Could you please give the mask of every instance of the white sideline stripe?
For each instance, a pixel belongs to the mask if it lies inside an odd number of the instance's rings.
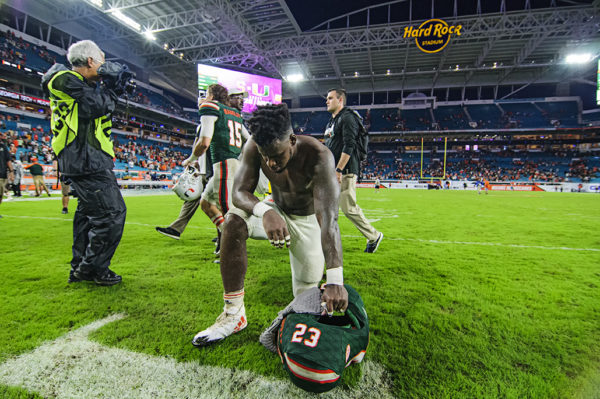
[[[410,238],[394,237],[385,236],[385,240],[406,241],[412,241],[426,243],[443,244],[473,245],[506,247],[530,249],[556,250],[573,251],[579,251],[600,252],[600,249],[590,248],[553,247],[532,245],[508,244],[501,243],[479,242],[448,241],[438,240],[430,240]],[[2,218],[18,218],[29,219],[54,220],[72,222],[72,219],[68,219],[55,217],[42,217],[28,216],[8,215],[4,214]],[[154,225],[132,222],[126,222],[126,225],[134,225],[154,228]],[[213,230],[212,226],[208,227],[196,226],[189,225],[185,228],[206,229]],[[351,238],[364,238],[363,236],[351,235],[342,235],[342,237]],[[372,222],[378,221],[381,219],[373,219]]]
[[[410,241],[438,244],[478,245],[485,246],[493,246],[519,248],[532,249],[554,250],[575,251],[579,251],[600,252],[600,249],[590,248],[553,247],[532,245],[508,244],[501,243],[479,242],[448,241],[438,240],[430,240],[410,238],[394,237],[385,236],[385,240]],[[3,218],[10,218],[37,219],[44,220],[54,220],[72,222],[72,219],[68,218],[69,219],[54,217],[41,217],[29,216],[9,215],[3,214]],[[132,222],[126,222],[126,225],[134,225],[154,228],[154,225]],[[185,228],[208,229],[213,230],[213,227],[191,226],[189,225]],[[364,238],[363,236],[351,235],[342,235],[342,237],[351,238]],[[371,222],[376,222],[381,219],[372,219]]]
[[[518,248],[533,249],[554,250],[577,251],[581,251],[600,252],[600,249],[590,248],[581,248],[559,247],[554,247],[530,245],[510,244],[499,243],[481,242],[446,241],[440,240],[430,240],[410,238],[392,237],[385,236],[384,240],[407,241],[412,241],[425,243],[442,244],[446,244],[473,245],[490,246],[507,247]],[[364,238],[363,236],[351,235],[342,235],[342,237],[349,238]]]
[[[123,319],[125,315],[115,314],[71,332],[53,341],[44,344],[32,351],[11,359],[0,365],[0,384],[20,387],[32,392],[37,392],[46,397],[55,397],[60,399],[99,398],[174,398],[305,398],[311,395],[295,387],[290,381],[265,377],[249,371],[210,366],[203,366],[193,362],[178,362],[172,358],[152,356],[122,349],[108,347],[88,340],[88,334],[111,322]],[[354,398],[359,397],[392,398],[385,369],[379,364],[367,361],[362,367],[363,377],[356,389],[350,390],[335,389],[325,394],[318,395],[319,398]]]
[[[28,216],[14,215],[9,215],[3,214],[2,217],[5,218],[17,218],[28,219],[51,220],[55,220],[60,221],[73,222],[72,218],[47,217]],[[156,225],[147,224],[134,222],[126,222],[125,225],[134,225],[139,226],[150,227],[154,228]],[[214,226],[199,226],[187,225],[186,229],[190,228],[197,229],[207,229],[214,230]]]

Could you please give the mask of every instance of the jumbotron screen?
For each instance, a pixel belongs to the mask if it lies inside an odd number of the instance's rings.
[[[198,64],[198,82],[199,98],[205,97],[208,86],[215,83],[219,83],[227,88],[229,92],[240,91],[244,91],[248,93],[248,97],[244,101],[243,112],[252,113],[259,105],[274,104],[280,104],[282,101],[282,81],[278,79],[240,72],[201,64]]]

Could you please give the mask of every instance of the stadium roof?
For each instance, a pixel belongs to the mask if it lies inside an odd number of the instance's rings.
[[[433,89],[510,85],[516,90],[532,83],[557,83],[575,80],[596,85],[588,78],[595,63],[575,68],[564,63],[567,52],[590,52],[594,58],[600,54],[600,1],[534,0],[400,0],[391,1],[328,0],[326,10],[321,0],[87,0],[74,3],[69,0],[38,0],[32,1],[6,0],[5,5],[78,39],[92,39],[108,52],[148,72],[154,81],[160,80],[191,95],[190,82],[196,80],[195,63],[206,63],[276,77],[302,74],[306,82],[297,83],[285,82],[284,97],[322,95],[328,87],[342,86],[353,92],[419,90],[427,94]],[[455,35],[441,52],[430,54],[418,49],[414,38],[404,38],[405,27],[416,27],[430,18],[441,18],[450,25],[462,25],[462,35]],[[126,16],[140,26],[133,28],[123,23],[118,16]],[[156,40],[149,40],[144,34],[149,30]]]

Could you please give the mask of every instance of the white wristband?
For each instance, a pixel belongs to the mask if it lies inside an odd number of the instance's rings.
[[[343,285],[343,267],[337,267],[335,268],[326,270],[327,281],[326,283],[327,285],[331,284],[336,285]]]
[[[257,217],[262,218],[264,214],[268,211],[272,209],[271,207],[266,204],[262,202],[258,202],[253,208],[253,215]]]
[[[193,162],[197,160],[198,159],[198,155],[197,157],[196,155],[192,153],[190,157],[188,158],[190,162]]]

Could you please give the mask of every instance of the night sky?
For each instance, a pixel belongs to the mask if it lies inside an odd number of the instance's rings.
[[[388,0],[285,0],[288,6],[302,30],[306,31],[325,21],[366,7],[389,2]],[[401,1],[390,6],[390,22],[403,22],[409,20],[409,1]],[[427,19],[431,18],[431,8],[432,0],[413,0],[413,20]],[[434,0],[435,18],[451,17],[453,14],[454,0]],[[388,23],[388,6],[371,9],[370,24]],[[477,6],[477,0],[458,0],[458,15],[471,15],[476,14]],[[481,0],[482,13],[492,13],[500,11],[501,0]],[[524,9],[525,0],[506,0],[506,8],[508,12]],[[366,26],[366,13],[364,12],[350,18],[350,26]],[[575,4],[590,4],[594,0],[564,1],[556,0],[557,6],[572,6]],[[550,6],[552,0],[530,0],[531,8],[544,8]],[[345,28],[347,23],[345,19],[332,24],[330,28]]]

